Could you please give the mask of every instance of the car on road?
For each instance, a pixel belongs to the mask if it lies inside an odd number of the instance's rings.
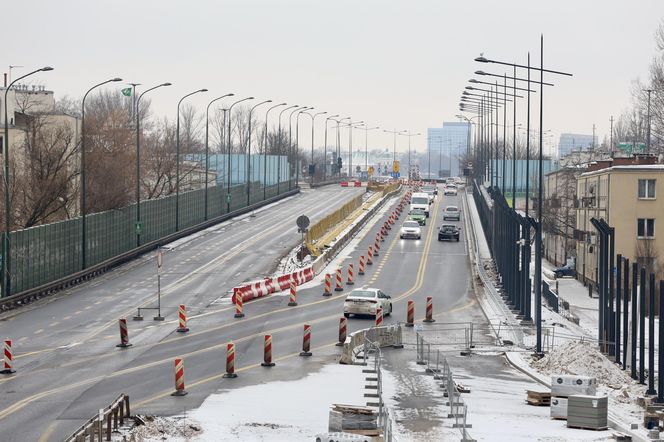
[[[438,241],[452,240],[459,241],[460,228],[452,224],[443,224],[438,231]]]
[[[408,219],[414,221],[416,221],[422,226],[426,225],[426,213],[421,209],[415,209],[410,212]]]
[[[352,315],[361,315],[376,316],[378,307],[382,307],[383,316],[389,316],[392,312],[392,306],[391,297],[382,292],[380,289],[363,287],[352,290],[347,296],[344,305],[344,317],[348,318]]]
[[[429,186],[424,186],[421,192],[424,193],[428,196],[430,204],[431,202],[432,204],[435,199],[435,195],[436,196],[434,192],[433,187]]]
[[[421,227],[417,221],[407,220],[402,225],[400,231],[400,238],[405,239],[410,238],[421,239]]]
[[[460,211],[458,207],[456,206],[446,206],[443,213],[443,220],[451,220],[460,221]]]
[[[429,217],[429,208],[430,204],[429,197],[426,193],[420,192],[414,192],[411,197],[410,202],[410,209],[411,213],[413,210],[420,209],[425,212],[426,217]]]
[[[433,185],[428,185],[423,187],[422,191],[429,194],[437,195],[438,193],[438,191],[437,186]]]
[[[563,265],[565,266],[558,267],[553,269],[553,272],[556,278],[561,278],[565,276],[567,276],[574,277],[576,272],[574,268],[570,265]]]
[[[456,186],[452,185],[447,185],[444,190],[444,195],[447,196],[456,196],[458,193]]]

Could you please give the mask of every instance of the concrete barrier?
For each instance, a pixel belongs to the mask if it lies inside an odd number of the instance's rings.
[[[339,363],[349,365],[355,364],[355,361],[359,353],[364,351],[366,341],[372,342],[382,347],[390,347],[401,348],[403,344],[402,337],[402,329],[400,323],[386,326],[375,327],[359,330],[350,334],[344,342],[342,352],[340,356]]]

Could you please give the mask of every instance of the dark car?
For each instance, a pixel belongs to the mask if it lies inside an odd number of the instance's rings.
[[[565,276],[569,276],[574,277],[576,272],[574,268],[570,266],[566,265],[565,266],[554,268],[553,271],[556,278],[561,278]]]
[[[438,241],[450,240],[450,241],[454,240],[458,242],[459,240],[460,228],[454,225],[448,224],[444,224],[439,228],[438,235]]]

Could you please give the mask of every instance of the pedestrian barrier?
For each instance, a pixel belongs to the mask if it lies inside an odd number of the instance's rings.
[[[120,344],[116,345],[116,347],[125,348],[132,346],[132,345],[129,341],[127,322],[125,318],[124,318],[119,319],[120,340]]]
[[[353,276],[353,264],[351,263],[349,263],[348,268],[348,276],[346,284],[349,285],[354,285]]]
[[[299,356],[308,357],[308,356],[312,356],[312,354],[310,350],[311,334],[311,327],[309,324],[305,324],[303,330],[303,343],[302,352],[299,353]]]
[[[341,268],[337,268],[336,273],[336,282],[335,291],[341,291],[343,290],[342,281],[342,270]]]
[[[170,396],[183,396],[189,393],[185,390],[184,366],[184,362],[182,358],[176,358],[174,362],[175,370],[175,391]]]
[[[186,314],[185,305],[181,304],[180,303],[178,311],[179,325],[179,327],[175,330],[178,332],[187,332],[190,330],[189,329],[186,325]]]
[[[435,320],[433,317],[433,305],[432,298],[431,296],[427,296],[426,301],[426,317],[424,321],[424,322],[429,323],[435,322]]]
[[[4,341],[4,367],[2,371],[0,371],[1,374],[11,374],[16,372],[13,368],[12,339],[8,339]]]
[[[414,326],[415,304],[413,300],[408,300],[407,305],[407,320],[405,324],[406,327],[412,327]]]
[[[344,316],[339,319],[339,340],[336,344],[336,346],[343,346],[344,342],[346,341],[347,329],[347,320]]]
[[[119,432],[120,427],[124,425],[124,419],[130,417],[129,395],[122,394],[106,408],[99,409],[98,413],[87,421],[82,425],[68,437],[63,442],[92,442],[96,440],[100,442],[105,438],[106,441],[111,441],[112,432]]]
[[[360,255],[359,262],[359,269],[358,274],[360,275],[364,275],[365,273],[365,264],[364,255]]]
[[[296,284],[294,279],[292,279],[290,285],[290,297],[289,301],[288,306],[296,306],[298,305],[296,301]]]
[[[325,284],[323,296],[329,296],[332,294],[331,289],[331,276],[328,272],[325,276]]]
[[[264,336],[264,361],[260,364],[265,367],[271,367],[276,364],[272,361],[272,337],[269,333]]]
[[[227,344],[226,368],[226,373],[222,376],[225,378],[235,378],[238,376],[235,372],[235,345],[232,341]]]

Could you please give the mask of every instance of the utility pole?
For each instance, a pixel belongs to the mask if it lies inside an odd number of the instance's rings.
[[[595,144],[595,130],[596,128],[594,123],[592,127],[593,133],[592,137],[591,146],[591,147],[594,152]]]
[[[651,120],[651,114],[650,110],[651,102],[651,94],[653,91],[653,89],[645,89],[647,90],[643,90],[648,93],[647,114],[647,129],[646,150],[646,154],[650,154],[650,148]]]

